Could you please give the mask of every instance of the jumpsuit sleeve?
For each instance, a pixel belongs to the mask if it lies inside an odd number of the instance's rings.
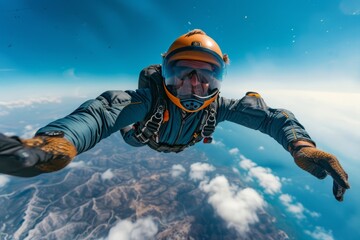
[[[219,98],[218,122],[225,121],[230,121],[255,130],[258,130],[272,137],[288,151],[289,144],[293,141],[300,140],[306,140],[315,144],[305,129],[295,117],[293,113],[285,109],[276,109],[268,107],[261,96],[257,93],[253,92],[248,92],[242,99],[238,100],[222,98],[224,97]]]
[[[151,108],[151,94],[150,89],[139,89],[135,91],[109,91],[105,92],[95,99],[89,100],[85,102],[73,112],[67,116],[50,123],[37,131],[36,135],[49,131],[63,131],[66,139],[73,143],[77,150],[78,154],[86,151],[90,149],[103,139],[122,128],[135,122],[143,120]]]

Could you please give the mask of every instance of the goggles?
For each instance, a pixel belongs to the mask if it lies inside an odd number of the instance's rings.
[[[165,79],[165,83],[169,91],[176,97],[180,99],[189,98],[190,96],[194,96],[198,98],[207,98],[212,96],[218,92],[220,88],[224,73],[224,69],[220,67],[210,63],[198,61],[190,60],[177,60],[179,61],[174,61],[169,64],[167,64],[163,70],[163,74]]]

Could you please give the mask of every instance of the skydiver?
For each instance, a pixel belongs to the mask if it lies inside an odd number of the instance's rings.
[[[336,157],[319,149],[304,128],[290,111],[283,109],[276,109],[268,107],[261,96],[255,92],[249,92],[239,100],[230,99],[220,96],[220,89],[226,67],[229,62],[228,54],[223,54],[217,43],[201,30],[195,29],[177,38],[163,55],[163,65],[152,65],[142,70],[139,79],[139,88],[134,91],[107,91],[96,98],[87,101],[66,117],[54,121],[39,129],[33,138],[21,139],[16,136],[8,137],[0,133],[0,173],[23,177],[31,177],[60,170],[70,163],[75,156],[90,149],[103,139],[120,130],[125,142],[135,147],[146,146],[160,152],[179,152],[201,141],[205,143],[211,142],[213,133],[218,123],[225,121],[230,121],[262,132],[271,136],[290,153],[299,167],[320,179],[324,179],[329,174],[333,179],[333,194],[338,201],[342,201],[345,191],[350,188],[348,177]]]

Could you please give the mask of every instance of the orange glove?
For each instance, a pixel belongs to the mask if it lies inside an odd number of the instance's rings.
[[[64,138],[62,132],[55,132],[59,135],[34,136],[36,137],[29,139],[21,139],[15,136],[13,137],[8,137],[0,133],[0,173],[24,177],[30,177],[38,175],[45,172],[53,172],[61,169],[71,162],[71,161],[77,154],[76,148],[68,141]]]
[[[295,162],[299,167],[320,179],[324,179],[328,174],[332,176],[333,180],[333,193],[335,197],[338,201],[343,201],[343,197],[347,188],[348,190],[350,187],[348,180],[348,174],[344,170],[340,164],[337,158],[333,155],[320,150],[316,148],[314,144],[306,141],[298,141],[292,143],[290,147],[290,152],[294,158]]]

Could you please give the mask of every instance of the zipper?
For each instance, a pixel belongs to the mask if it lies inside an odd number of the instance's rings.
[[[180,137],[182,132],[185,121],[183,118],[181,124],[180,129],[177,136],[175,141],[174,144],[176,144]]]
[[[190,116],[190,114],[186,115],[184,116],[186,117],[182,117],[182,119],[180,129],[177,136],[175,141],[174,144],[176,144],[180,137],[183,130],[183,127],[185,122]],[[182,112],[181,113],[182,115]]]

